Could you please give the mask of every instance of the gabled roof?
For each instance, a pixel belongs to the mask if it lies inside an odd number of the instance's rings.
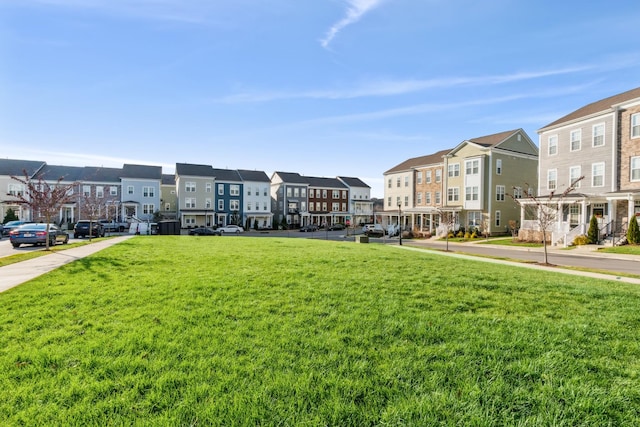
[[[147,179],[160,180],[162,175],[162,168],[158,166],[138,165],[132,164],[124,164],[122,172],[121,178],[140,179]]]
[[[524,130],[520,128],[520,129],[505,131],[485,136],[473,138],[463,141],[459,144],[446,155],[450,158],[461,149],[469,144],[473,144],[481,149],[503,149],[507,151],[529,155],[537,155],[538,151],[538,148],[528,136]],[[521,146],[514,146],[512,137],[517,134],[524,136],[524,145],[516,144]],[[524,148],[525,144],[529,148],[528,150]]]
[[[24,177],[24,171],[31,177],[47,163],[40,161],[19,160],[13,159],[0,159],[0,176],[9,176]]]
[[[161,184],[164,185],[175,185],[176,181],[175,180],[175,175],[171,174],[163,174],[161,180]]]
[[[336,188],[343,189],[348,188],[344,183],[336,178],[312,177],[306,177],[310,187],[321,188]]]
[[[280,177],[283,183],[302,184],[308,184],[307,178],[302,176],[298,173],[294,173],[277,171],[273,173],[272,178],[276,175]]]
[[[369,188],[371,187],[358,178],[354,177],[350,177],[338,176],[338,179],[342,181],[344,183],[349,187],[358,187]]]
[[[190,164],[182,163],[176,163],[176,175],[181,176],[207,177],[213,177],[215,176],[213,167],[210,165]]]
[[[120,183],[120,177],[122,174],[122,169],[117,168],[94,167],[88,166],[83,168],[83,171],[80,177],[81,181],[92,182],[109,182]]]
[[[262,182],[270,182],[269,178],[264,171],[252,170],[244,170],[240,169],[236,172],[238,172],[240,176],[243,181]]]
[[[401,172],[412,170],[418,167],[422,167],[435,164],[444,163],[443,156],[447,154],[452,149],[445,149],[432,154],[427,155],[413,158],[411,158],[403,162],[384,172],[384,174],[396,173]]]
[[[589,104],[578,109],[545,126],[537,131],[539,133],[550,127],[554,127],[559,125],[602,113],[610,112],[613,108],[619,104],[625,103],[634,100],[640,100],[640,87],[639,87]]]
[[[237,170],[221,169],[212,169],[214,174],[215,180],[218,181],[222,181],[241,182],[242,180]]]
[[[521,129],[515,129],[481,137],[473,138],[466,141],[485,147],[493,147],[498,145]]]
[[[66,182],[75,182],[80,180],[85,167],[64,166],[56,165],[45,165],[35,176],[42,179],[46,181],[57,181],[61,179]]]

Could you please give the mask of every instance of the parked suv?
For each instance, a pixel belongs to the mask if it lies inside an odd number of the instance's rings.
[[[366,224],[363,228],[364,234],[371,237],[382,237],[385,235],[385,231],[381,224]]]
[[[90,235],[93,237],[104,237],[105,233],[104,226],[100,223],[96,221],[81,220],[76,223],[74,230],[74,237],[77,238],[85,237]]]

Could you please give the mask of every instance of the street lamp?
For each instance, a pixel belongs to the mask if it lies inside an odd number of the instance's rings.
[[[398,201],[398,218],[399,236],[399,245],[402,245],[402,235],[401,216],[401,203],[402,202]]]

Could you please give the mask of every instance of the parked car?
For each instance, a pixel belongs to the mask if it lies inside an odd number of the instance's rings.
[[[330,226],[329,226],[328,230],[330,231],[337,230],[341,230],[345,229],[345,226],[343,224],[337,223]]]
[[[114,220],[100,219],[98,220],[103,226],[106,232],[123,232],[129,229],[130,224],[126,222],[118,222]]]
[[[309,224],[311,225],[308,225],[301,227],[299,231],[302,232],[314,232],[318,230],[319,228],[318,226],[314,224]]]
[[[235,225],[229,225],[225,226],[219,227],[215,230],[219,231],[221,235],[224,234],[238,234],[244,231],[243,227]]]
[[[4,228],[3,224],[0,224],[0,240],[1,240],[4,233]]]
[[[33,223],[33,221],[15,220],[14,221],[10,221],[3,225],[3,229],[2,232],[5,236],[9,235],[10,231],[17,228],[22,225],[27,224]]]
[[[211,229],[212,228],[204,227],[196,227],[198,228],[190,229],[188,233],[189,235],[206,236],[221,235],[220,231]]]
[[[104,227],[101,223],[97,221],[84,220],[80,220],[75,224],[74,231],[74,238],[80,238],[89,236],[94,237],[105,237],[105,232]]]
[[[9,235],[10,241],[13,247],[16,248],[23,244],[44,245],[47,241],[47,223],[28,223],[20,226],[12,230]],[[54,224],[49,224],[49,245],[54,247],[57,243],[68,244],[69,236],[66,231],[61,229]]]
[[[382,237],[385,235],[385,231],[381,224],[368,224],[364,225],[363,230],[364,234],[371,237]]]

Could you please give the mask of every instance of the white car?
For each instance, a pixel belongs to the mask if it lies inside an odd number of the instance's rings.
[[[220,232],[221,236],[223,234],[238,234],[244,231],[243,227],[242,227],[235,225],[226,225],[228,226],[219,227],[215,230],[219,232]]]

